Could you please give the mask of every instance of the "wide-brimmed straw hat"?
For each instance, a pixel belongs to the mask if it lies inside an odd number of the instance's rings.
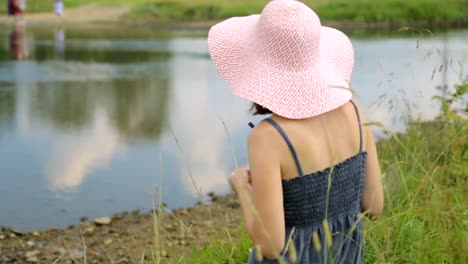
[[[241,96],[264,107],[281,116],[292,119],[301,119],[319,115],[337,108],[349,101],[353,97],[348,85],[354,59],[352,47],[346,36],[347,42],[342,37],[342,33],[336,30],[322,27],[319,18],[312,10],[302,3],[292,0],[275,0],[268,3],[260,15],[230,18],[212,27],[209,32],[208,42],[211,58],[220,73],[234,94]],[[347,61],[346,56],[337,58],[337,54],[351,54],[352,62]]]

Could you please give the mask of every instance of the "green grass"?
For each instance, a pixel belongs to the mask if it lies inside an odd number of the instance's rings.
[[[383,259],[387,263],[401,263],[409,260],[413,263],[466,263],[467,257],[464,247],[464,242],[468,237],[466,220],[468,212],[466,188],[468,181],[468,121],[460,120],[451,122],[441,120],[429,123],[415,122],[411,124],[404,135],[394,135],[391,139],[378,143],[378,150],[383,171],[386,196],[386,207],[384,215],[378,220],[368,222],[366,228],[366,238],[367,242],[366,259],[368,263],[378,262]]]
[[[362,23],[383,23],[391,25],[424,25],[428,26],[439,25],[451,25],[468,23],[466,12],[468,5],[468,0],[448,0],[444,1],[432,0],[381,0],[377,1],[371,0],[325,0],[319,1],[305,0],[304,2],[314,9],[325,23],[330,23],[344,21],[352,21]],[[260,12],[268,0],[237,0],[231,1],[183,0],[157,0],[137,5],[132,13],[133,18],[140,17],[160,21],[185,21],[218,20],[234,16],[242,16]]]
[[[320,16],[324,24],[331,23],[342,23],[355,22],[359,24],[373,24],[378,23],[390,26],[422,26],[429,27],[466,25],[468,21],[468,0],[448,0],[442,1],[434,0],[336,0],[306,0],[302,1],[314,9]],[[134,8],[128,15],[127,19],[145,22],[184,22],[218,20],[234,16],[242,16],[260,12],[269,0],[144,0],[69,0],[65,2],[66,8],[71,8],[89,4],[97,4],[105,6],[129,5]],[[29,1],[27,12],[53,12],[53,1]],[[0,12],[5,13],[6,4],[2,4],[0,8]]]
[[[449,0],[445,1],[429,0],[387,0],[383,1],[363,0],[327,0],[317,1],[305,0],[304,2],[314,9],[325,23],[329,22],[350,21],[365,23],[374,23],[378,22],[395,25],[419,24],[430,25],[451,25],[468,23],[468,0]],[[242,16],[260,12],[268,1],[262,0],[217,1],[197,0],[192,1],[186,0],[157,0],[138,5],[132,13],[132,17],[141,17],[165,21],[183,21],[216,20],[234,16]]]
[[[427,24],[455,23],[467,20],[466,12],[468,8],[468,1],[464,0],[448,0],[444,1],[432,0],[389,0],[383,1],[361,0],[345,1],[347,0],[338,0],[322,4],[317,6],[316,10],[318,14],[326,20],[338,21],[345,20],[363,22],[385,22],[401,24],[423,22]]]
[[[212,243],[201,249],[194,249],[189,258],[181,262],[183,263],[191,264],[208,263],[246,263],[247,254],[252,244],[246,231],[242,228],[240,229],[228,230],[212,237]]]

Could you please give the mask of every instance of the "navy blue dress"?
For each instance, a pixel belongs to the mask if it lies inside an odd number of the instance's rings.
[[[257,260],[254,248],[249,258],[248,264],[267,263],[363,263],[364,238],[363,233],[363,223],[360,217],[361,211],[360,203],[364,185],[367,157],[367,153],[362,150],[362,131],[359,114],[356,106],[351,100],[356,111],[359,124],[360,136],[360,147],[358,153],[344,161],[334,166],[324,170],[304,175],[294,147],[283,129],[271,118],[264,119],[275,127],[285,140],[293,156],[300,176],[289,180],[282,180],[285,224],[286,234],[286,243],[294,243],[296,254],[292,254],[286,247],[281,254],[281,260]],[[326,241],[327,233],[331,235],[331,240]]]

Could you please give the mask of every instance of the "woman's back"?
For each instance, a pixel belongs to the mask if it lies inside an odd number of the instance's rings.
[[[360,124],[352,103],[348,103],[339,108],[321,115],[307,119],[299,120],[293,120],[275,116],[272,119],[276,121],[286,133],[296,152],[304,174],[308,174],[325,169],[348,159],[358,154],[360,146]],[[256,129],[267,129],[279,138],[275,141],[278,151],[281,151],[281,173],[283,181],[299,176],[296,165],[290,150],[281,135],[269,124],[264,123]],[[363,143],[367,139],[363,135]],[[362,150],[365,151],[365,145]]]
[[[339,263],[361,263],[363,246],[362,223],[360,218],[362,193],[364,188],[367,153],[363,150],[361,120],[357,107],[353,101],[335,110],[320,116],[303,120],[290,120],[278,117],[265,119],[256,129],[269,131],[263,133],[275,133],[280,137],[272,141],[280,155],[284,220],[288,240],[284,244],[293,243],[296,247],[296,257],[299,263],[319,263],[329,260]],[[330,233],[331,240],[328,245],[325,240],[313,242],[313,236],[325,238]],[[248,263],[259,263],[252,255]],[[269,263],[264,261],[260,263]]]

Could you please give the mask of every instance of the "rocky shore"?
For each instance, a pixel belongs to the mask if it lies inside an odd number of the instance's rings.
[[[143,213],[136,211],[129,213],[118,213],[113,216],[89,220],[85,218],[77,225],[70,226],[66,229],[53,229],[30,232],[24,232],[1,226],[0,235],[0,263],[144,263],[148,262],[155,263],[157,259],[162,263],[179,262],[184,259],[189,259],[191,251],[196,248],[205,246],[213,235],[219,234],[226,228],[237,228],[242,226],[242,217],[238,202],[234,196],[218,196],[210,194],[211,202],[207,204],[201,204],[192,208],[188,208],[172,211],[163,208],[161,215],[157,211]]]

